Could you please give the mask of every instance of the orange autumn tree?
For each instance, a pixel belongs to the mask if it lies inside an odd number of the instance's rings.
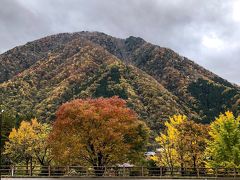
[[[144,122],[139,120],[136,113],[130,109],[126,107],[126,102],[118,97],[113,97],[111,98],[107,98],[89,99],[85,100],[79,99],[68,102],[60,106],[56,114],[56,120],[53,126],[53,130],[50,136],[50,141],[55,159],[55,160],[61,164],[77,164],[94,166],[96,167],[95,172],[101,170],[101,166],[113,165],[128,162],[134,163],[142,157],[144,152],[145,146],[147,142],[149,131]]]

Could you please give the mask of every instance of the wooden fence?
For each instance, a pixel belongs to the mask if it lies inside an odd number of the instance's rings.
[[[240,169],[234,168],[186,168],[182,169],[180,168],[158,167],[120,167],[116,166],[112,167],[94,167],[72,166],[66,166],[62,167],[58,166],[59,167],[53,166],[36,166],[32,167],[20,166],[1,166],[1,169],[0,169],[2,177],[42,177],[40,176],[49,177],[94,177],[98,176],[109,177],[157,177],[159,178],[174,177],[225,177],[240,178]]]

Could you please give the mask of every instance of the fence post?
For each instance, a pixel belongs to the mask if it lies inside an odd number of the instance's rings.
[[[144,170],[142,165],[141,170],[141,176],[144,176]]]
[[[69,166],[67,166],[66,169],[67,173],[66,171],[67,174],[65,175],[69,176]]]
[[[48,176],[51,176],[51,168],[49,164],[48,169]]]
[[[127,176],[126,175],[125,170],[125,166],[123,166],[123,177]]]
[[[218,168],[215,168],[215,176],[218,177]]]
[[[199,174],[199,168],[197,168],[197,177],[201,176]]]
[[[11,175],[13,178],[14,174],[14,166],[15,165],[11,166]]]

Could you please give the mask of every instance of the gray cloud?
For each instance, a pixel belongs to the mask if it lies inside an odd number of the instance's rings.
[[[8,1],[10,0],[1,0],[0,3],[0,40],[1,38],[0,45],[0,51],[2,52],[6,50],[22,43],[26,43],[26,41],[32,40],[36,38],[38,38],[49,33],[49,25],[45,20],[41,18],[40,14],[35,14],[19,3],[18,1],[14,0]]]
[[[232,17],[232,11],[234,0],[209,0],[173,0],[169,1],[163,0],[74,0],[1,0],[0,9],[0,36],[1,40],[0,45],[0,52],[16,46],[46,35],[62,32],[70,32],[86,30],[93,31],[100,31],[115,36],[125,38],[130,35],[139,36],[152,43],[171,48],[183,55],[191,59],[232,82],[240,83],[240,72],[238,69],[240,62],[240,46],[238,42],[240,35],[240,23],[235,21]]]

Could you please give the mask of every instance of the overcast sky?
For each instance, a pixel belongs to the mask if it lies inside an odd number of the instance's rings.
[[[240,0],[0,0],[0,51],[1,53],[16,46],[48,35],[62,32],[91,31],[100,31],[121,38],[125,38],[131,35],[141,37],[150,42],[158,45],[171,48],[180,54],[187,57],[224,78],[240,85]]]

